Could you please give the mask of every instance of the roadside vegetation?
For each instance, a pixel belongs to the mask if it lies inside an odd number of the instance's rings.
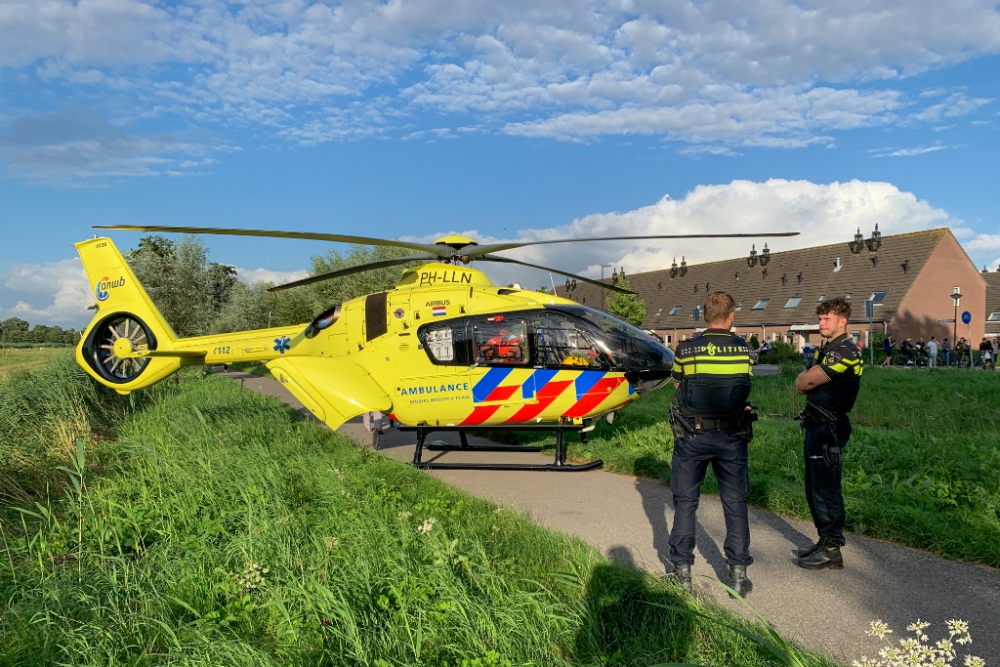
[[[580,541],[542,529],[512,510],[470,497],[402,463],[360,449],[277,402],[221,378],[191,371],[126,398],[97,386],[67,358],[0,380],[0,475],[17,490],[0,502],[0,664],[213,665],[225,664],[412,665],[479,667],[511,665],[647,665],[666,661],[731,666],[776,665],[761,647],[712,621],[653,605],[678,605],[753,632],[760,629],[681,593],[675,584],[610,561]]]
[[[23,370],[40,365],[49,360],[60,357],[72,357],[72,350],[64,347],[7,347],[0,347],[0,378],[15,370]]]
[[[867,368],[860,395],[851,417],[855,429],[844,455],[844,489],[849,531],[1000,568],[1000,413],[1000,374],[951,369],[893,369]],[[750,449],[751,504],[797,518],[810,518],[803,489],[802,434],[792,416],[804,406],[804,398],[794,392],[794,378],[801,366],[787,365],[778,376],[755,377],[750,401],[762,411]],[[666,417],[675,391],[667,387],[617,413],[613,426],[601,420],[585,446],[570,439],[569,456],[578,459],[602,458],[608,469],[669,482],[673,437]],[[709,472],[705,492],[716,493],[715,481]],[[517,441],[525,443],[541,439],[525,437]]]

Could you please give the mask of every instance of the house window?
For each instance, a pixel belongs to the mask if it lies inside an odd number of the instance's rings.
[[[987,321],[993,322],[1000,321],[1000,311],[996,311],[990,313],[987,319]]]
[[[817,303],[820,303],[824,301],[827,295],[823,294],[817,299]]]
[[[851,299],[852,293],[847,293],[845,296],[845,300],[849,302],[851,301]]]
[[[675,306],[668,312],[668,316],[674,316],[678,314],[682,309],[682,306],[678,305],[676,306]]]
[[[851,330],[850,335],[856,345],[859,343],[861,339],[861,331],[852,331]]]
[[[871,294],[870,300],[874,303],[872,304],[878,305],[883,303],[888,293],[887,291],[876,291]]]
[[[764,310],[770,302],[770,299],[762,299],[757,302],[751,310],[756,311]]]
[[[743,301],[741,301],[737,303],[735,307],[735,311],[739,311],[742,309]]]
[[[785,304],[784,309],[795,309],[799,305],[802,300],[802,297],[793,297],[788,300],[789,301]]]

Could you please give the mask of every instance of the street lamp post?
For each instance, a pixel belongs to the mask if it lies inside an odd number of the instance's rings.
[[[960,299],[964,296],[960,293],[959,286],[954,286],[952,296],[954,308],[953,330],[952,347],[952,351],[956,357],[956,366],[958,357],[957,352],[957,346],[958,342],[957,337],[957,325],[958,317],[957,313],[960,303]]]
[[[602,303],[601,310],[605,312],[605,303],[606,289],[602,288],[601,292],[602,298]],[[601,264],[601,278],[603,283],[604,277],[604,268],[610,268],[614,265],[610,264]]]

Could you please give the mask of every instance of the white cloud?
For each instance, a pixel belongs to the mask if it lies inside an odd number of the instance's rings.
[[[944,118],[952,118],[967,115],[992,102],[993,98],[969,98],[963,93],[954,93],[940,103],[927,107],[911,116],[912,120],[931,123],[936,122]]]
[[[942,145],[934,145],[930,146],[926,146],[903,149],[892,149],[872,150],[872,157],[880,158],[883,157],[910,157],[947,149],[949,147]]]
[[[277,271],[264,268],[247,269],[236,267],[237,273],[237,278],[242,282],[248,283],[265,282],[269,282],[275,284],[281,284],[301,279],[309,276],[308,272],[304,270],[288,271]]]
[[[854,181],[825,184],[774,179],[763,182],[737,180],[727,184],[698,186],[678,201],[667,197],[651,205],[627,212],[594,214],[555,228],[521,230],[516,237],[527,240],[669,234],[733,233],[799,231],[800,236],[770,239],[694,240],[574,243],[537,246],[502,253],[506,256],[591,277],[600,277],[600,263],[611,263],[625,268],[628,273],[661,269],[684,256],[689,263],[699,263],[747,255],[754,242],[760,251],[765,241],[774,252],[850,240],[858,227],[867,235],[876,226],[886,235],[945,226],[960,226],[962,221],[889,183]],[[545,273],[493,264],[481,264],[498,284],[517,280],[526,286],[550,282]],[[462,232],[484,243],[496,241],[474,230]]]
[[[32,324],[38,323],[68,327],[82,328],[91,319],[92,313],[86,308],[96,302],[81,263],[77,257],[41,265],[13,263],[7,271],[0,272],[0,320],[18,316]]]
[[[655,3],[644,0],[520,0],[499,3],[486,0],[357,0],[332,6],[308,0],[240,4],[217,0],[160,3],[126,0],[8,0],[0,5],[0,67],[83,87],[104,87],[136,107],[135,116],[175,114],[194,122],[262,124],[294,142],[307,144],[380,135],[417,111],[471,114],[475,121],[514,134],[572,139],[627,133],[662,134],[687,141],[795,147],[825,140],[823,133],[895,122],[905,108],[908,123],[925,123],[971,113],[992,101],[929,89],[912,98],[870,82],[890,81],[1000,50],[1000,15],[993,0],[970,0],[957,5],[903,0],[795,3],[790,0],[752,0],[741,3]],[[142,165],[125,170],[143,174]]]
[[[971,251],[989,251],[1000,250],[1000,234],[979,234],[973,239],[965,244],[965,247]]]
[[[66,110],[59,112],[20,117],[10,121],[8,130],[0,134],[0,157],[5,159],[7,172],[15,176],[46,182],[64,181],[99,182],[111,177],[145,177],[161,175],[193,175],[202,173],[183,170],[215,163],[213,158],[194,160],[183,158],[200,156],[219,149],[194,140],[183,140],[171,134],[163,133],[148,134],[129,132],[98,117],[95,113],[85,110]]]

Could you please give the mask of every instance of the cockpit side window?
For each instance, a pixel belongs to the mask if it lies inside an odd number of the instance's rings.
[[[467,366],[472,365],[466,319],[460,319],[422,327],[418,333],[418,337],[432,362],[439,365]]]
[[[527,365],[530,361],[528,350],[527,324],[524,319],[500,315],[473,322],[473,346],[476,362],[489,365]]]
[[[586,335],[573,319],[541,310],[538,315],[532,317],[531,327],[535,365],[548,366],[558,366],[584,368],[598,368],[602,366],[600,355]]]

